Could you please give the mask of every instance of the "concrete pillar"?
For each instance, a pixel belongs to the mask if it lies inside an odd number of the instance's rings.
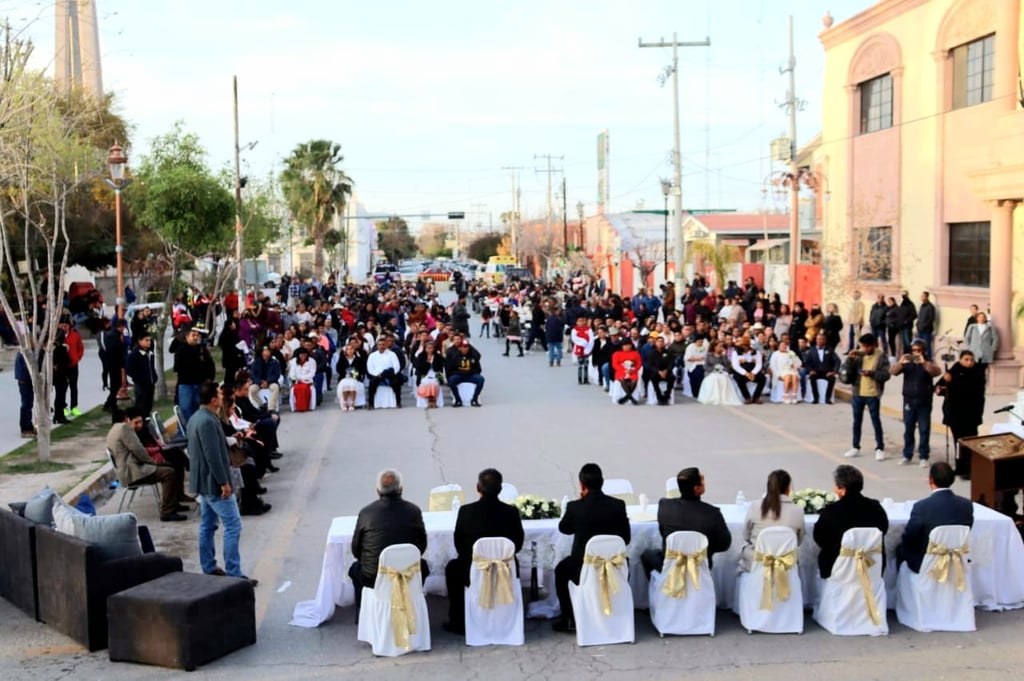
[[[993,99],[1000,102],[1005,110],[1012,111],[1017,107],[1018,82],[1018,72],[1020,68],[1020,58],[1018,41],[1021,20],[1020,9],[1020,0],[1000,0],[997,4],[997,28],[995,40]]]
[[[1021,366],[1014,361],[1014,344],[1013,331],[1015,324],[1012,296],[1013,234],[1013,213],[1019,202],[1015,200],[1001,200],[993,203],[990,233],[990,280],[989,285],[992,322],[998,334],[999,342],[995,361],[992,366],[991,384],[995,389],[1019,387]]]

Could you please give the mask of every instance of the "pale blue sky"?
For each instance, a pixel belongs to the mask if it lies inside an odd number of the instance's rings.
[[[309,0],[289,3],[269,0],[97,0],[105,87],[117,94],[122,114],[136,126],[133,157],[145,152],[150,138],[166,131],[179,117],[202,138],[216,167],[229,161],[232,147],[231,76],[239,76],[241,141],[259,143],[244,155],[248,175],[265,174],[299,142],[321,136],[340,142],[361,200],[371,212],[422,213],[464,209],[471,225],[510,208],[510,176],[501,166],[520,166],[524,215],[541,216],[545,205],[546,178],[533,154],[563,155],[570,216],[581,199],[592,214],[596,198],[596,135],[607,127],[611,136],[611,210],[630,210],[642,199],[648,208],[661,208],[659,176],[671,177],[672,108],[670,83],[660,88],[656,77],[670,59],[670,50],[637,48],[638,37],[650,42],[677,32],[680,40],[711,38],[712,47],[680,50],[684,206],[759,209],[770,141],[788,128],[786,114],[775,104],[785,98],[787,82],[777,69],[786,61],[786,16],[794,13],[798,93],[808,104],[799,117],[798,142],[803,143],[819,131],[823,52],[818,37],[827,8],[839,22],[872,5],[869,0],[523,0],[513,3],[449,0],[421,1]],[[53,59],[53,2],[0,0],[0,11],[35,41],[39,66]]]

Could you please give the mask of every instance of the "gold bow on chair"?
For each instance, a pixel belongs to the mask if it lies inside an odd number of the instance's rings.
[[[606,616],[610,616],[612,611],[611,604],[611,597],[619,591],[619,586],[616,571],[625,565],[627,555],[623,552],[608,558],[587,554],[584,558],[584,563],[595,566],[598,574],[602,606],[602,610]]]
[[[420,570],[419,561],[403,570],[380,566],[379,572],[391,579],[391,620],[394,643],[405,650],[409,650],[410,646],[409,637],[417,632],[416,614],[412,602],[409,590],[409,583],[411,579],[418,577]]]
[[[843,557],[854,558],[856,562],[856,569],[864,596],[869,617],[874,625],[878,626],[881,621],[869,574],[869,568],[875,564],[875,560],[869,556],[882,553],[880,544],[868,549],[859,549],[841,548],[839,555]]]
[[[497,605],[508,605],[514,602],[510,563],[512,559],[491,559],[474,554],[473,560],[477,568],[484,574],[480,586],[479,605],[485,609],[490,609]]]
[[[699,579],[699,567],[706,559],[708,552],[704,549],[693,554],[687,554],[670,550],[666,551],[665,558],[674,561],[667,573],[661,591],[672,598],[686,598],[686,581],[688,573],[695,590],[700,590]]]
[[[929,575],[939,583],[944,583],[948,580],[950,564],[953,566],[956,587],[958,592],[963,592],[966,587],[965,570],[964,563],[966,554],[970,552],[967,543],[960,547],[952,549],[940,544],[929,542],[926,554],[938,556],[934,566],[929,571]]]
[[[755,552],[754,558],[755,562],[763,563],[764,569],[764,579],[760,609],[770,611],[774,609],[773,594],[780,601],[787,601],[790,596],[790,587],[788,571],[797,564],[797,551],[794,550],[785,554],[777,556]]]

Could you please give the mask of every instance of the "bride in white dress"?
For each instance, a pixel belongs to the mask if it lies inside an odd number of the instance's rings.
[[[705,374],[697,400],[701,403],[707,405],[715,405],[736,406],[743,405],[743,400],[738,389],[729,373],[730,364],[724,341],[716,341],[713,345],[705,360]]]
[[[802,364],[799,354],[790,350],[787,340],[782,340],[779,344],[778,350],[773,353],[770,359],[770,368],[773,378],[782,381],[784,393],[783,398],[783,404],[798,404],[799,370]]]

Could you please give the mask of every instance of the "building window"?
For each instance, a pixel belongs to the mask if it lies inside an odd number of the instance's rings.
[[[860,95],[860,133],[868,133],[893,127],[893,86],[891,74],[885,75],[860,83],[858,87]]]
[[[953,61],[953,109],[960,109],[992,100],[994,73],[994,34],[954,48],[951,53]]]
[[[990,273],[990,222],[969,222],[967,223],[949,223],[949,262],[948,283],[952,285],[988,288]]]
[[[890,281],[892,277],[892,226],[879,226],[861,230],[858,251],[858,279],[872,281]]]

